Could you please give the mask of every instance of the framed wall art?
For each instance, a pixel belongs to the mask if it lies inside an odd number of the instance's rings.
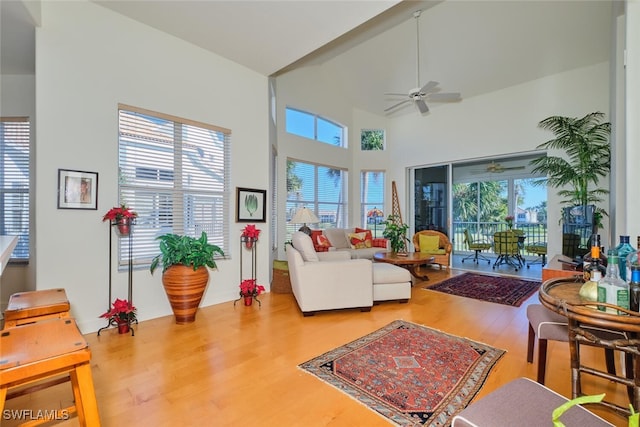
[[[266,222],[266,190],[243,188],[237,187],[236,196],[236,222]]]
[[[97,210],[98,183],[98,173],[73,170],[58,169],[58,201],[57,205],[58,209],[82,209]]]

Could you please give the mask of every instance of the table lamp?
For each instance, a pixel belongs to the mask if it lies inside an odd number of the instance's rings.
[[[305,207],[303,207],[297,211],[293,217],[290,222],[296,224],[301,223],[304,225],[297,231],[301,231],[305,233],[310,236],[311,234],[311,229],[305,224],[310,223],[317,223],[321,221],[316,217],[314,213]]]

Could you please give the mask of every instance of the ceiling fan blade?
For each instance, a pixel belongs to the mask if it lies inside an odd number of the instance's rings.
[[[420,90],[422,93],[426,93],[430,91],[439,85],[439,83],[434,81],[430,81],[426,83]]]
[[[402,101],[389,107],[384,110],[386,112],[390,111],[406,103],[411,101],[410,99],[406,99]]]
[[[406,97],[407,95],[407,93],[384,93],[385,96],[401,96]]]
[[[504,167],[500,169],[502,170],[520,170],[525,169],[525,166],[515,166],[513,167]]]
[[[427,105],[423,99],[418,99],[420,100],[416,100],[415,103],[421,113],[423,114],[429,111],[429,109]]]
[[[460,101],[461,99],[461,94],[459,93],[430,93],[432,94],[427,94],[429,101],[440,102],[451,102]]]

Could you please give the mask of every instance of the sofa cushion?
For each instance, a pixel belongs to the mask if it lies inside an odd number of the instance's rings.
[[[419,242],[420,252],[425,253],[433,253],[439,249],[439,236],[419,235]]]
[[[298,231],[293,233],[292,238],[292,243],[293,247],[299,251],[304,261],[309,262],[318,262],[319,260],[318,256],[314,248],[313,243],[310,236],[302,232]]]
[[[411,282],[411,275],[409,271],[403,268],[391,264],[383,263],[373,263],[373,283],[376,284],[402,283],[407,282]]]
[[[336,249],[351,248],[351,247],[347,238],[347,234],[353,232],[353,230],[346,229],[342,228],[329,228],[324,230],[324,234],[329,240],[332,246],[336,248]]]
[[[372,241],[366,239],[366,235],[365,231],[360,233],[349,233],[348,236],[350,245],[352,249],[361,249],[368,248],[372,247]]]

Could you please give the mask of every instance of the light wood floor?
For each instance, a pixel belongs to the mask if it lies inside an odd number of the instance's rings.
[[[387,302],[374,306],[371,312],[348,310],[319,313],[312,317],[302,317],[292,294],[266,294],[261,297],[263,307],[226,303],[200,309],[195,323],[188,325],[175,325],[171,316],[142,322],[135,328],[135,337],[117,334],[115,329],[103,331],[100,337],[93,333],[86,336],[92,351],[92,372],[103,426],[306,426],[389,426],[386,420],[342,392],[297,368],[298,364],[373,331],[399,318],[506,349],[506,355],[497,363],[477,398],[518,377],[536,378],[536,364],[526,364],[527,329],[526,305],[538,302],[536,294],[518,308],[447,295],[422,288],[462,271],[456,270],[432,270],[429,282],[415,283],[409,304]],[[47,410],[67,406],[71,400],[70,387],[67,383],[8,401],[5,409]],[[568,343],[550,342],[546,385],[564,396],[570,396],[570,379]],[[586,393],[606,392],[608,398],[627,406],[626,391],[620,386],[585,376],[583,382]],[[602,350],[584,348],[583,358],[599,366],[605,365]],[[618,426],[626,425],[626,419],[605,410],[595,410],[599,414]],[[78,419],[74,418],[58,425],[76,427]],[[2,420],[1,426],[13,426],[12,421]]]

